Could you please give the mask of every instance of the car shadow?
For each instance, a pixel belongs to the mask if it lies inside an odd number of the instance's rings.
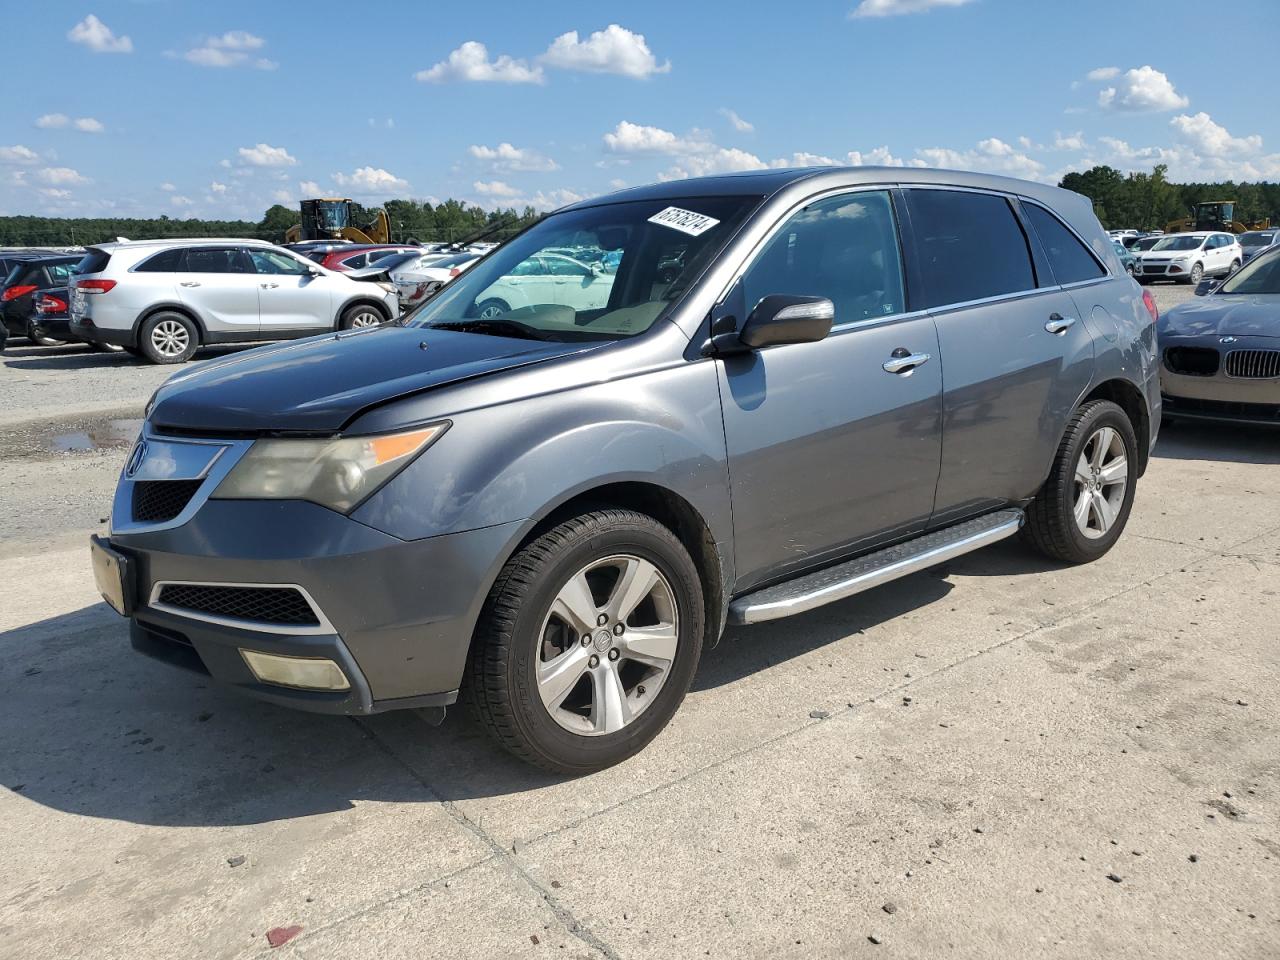
[[[67,346],[58,347],[31,347],[6,349],[0,357],[5,367],[21,370],[55,370],[60,369],[81,370],[126,365],[151,366],[148,362],[122,351],[109,353],[94,350],[86,346]],[[250,343],[246,344],[220,345],[201,347],[196,353],[191,362],[195,363],[216,358],[263,345]]]
[[[1180,421],[1162,424],[1157,445],[1152,455],[1155,459],[1217,461],[1262,464],[1280,464],[1280,427],[1254,426],[1244,424]]]

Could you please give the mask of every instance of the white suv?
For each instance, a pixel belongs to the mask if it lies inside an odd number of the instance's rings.
[[[115,344],[154,363],[170,364],[187,361],[201,344],[292,339],[332,330],[376,325],[397,317],[400,309],[393,284],[362,282],[326,269],[287,250],[262,241],[232,239],[170,240],[112,242],[88,248],[71,285],[70,329],[73,336],[96,344]]]
[[[1239,268],[1243,260],[1243,251],[1235,235],[1216,232],[1188,232],[1165,236],[1140,256],[1140,271],[1136,275],[1140,282],[1156,279],[1168,279],[1196,284],[1205,276],[1224,276]]]

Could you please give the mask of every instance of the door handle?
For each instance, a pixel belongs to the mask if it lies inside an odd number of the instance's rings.
[[[917,367],[922,365],[931,359],[931,355],[926,353],[912,353],[904,348],[896,348],[889,360],[882,364],[882,368],[887,372],[892,374],[909,375]]]
[[[182,281],[179,285],[183,287],[199,287],[201,284],[197,281]]]
[[[1055,312],[1045,324],[1045,330],[1051,334],[1062,335],[1068,329],[1076,323],[1076,318],[1066,318]]]
[[[276,288],[280,285],[275,282],[267,282],[259,285],[264,289],[272,289]]]

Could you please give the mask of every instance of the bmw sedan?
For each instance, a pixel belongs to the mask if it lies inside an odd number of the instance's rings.
[[[1165,419],[1209,419],[1280,425],[1280,247],[1258,256],[1221,284],[1205,279],[1197,289],[1198,297],[1174,308],[1160,319],[1158,329],[1161,362],[1160,377]]]

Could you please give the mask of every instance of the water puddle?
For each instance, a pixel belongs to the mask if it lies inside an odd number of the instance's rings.
[[[141,429],[142,419],[109,419],[85,424],[83,429],[57,434],[49,438],[45,447],[55,453],[90,452],[104,450],[121,449],[129,447],[137,437]]]

